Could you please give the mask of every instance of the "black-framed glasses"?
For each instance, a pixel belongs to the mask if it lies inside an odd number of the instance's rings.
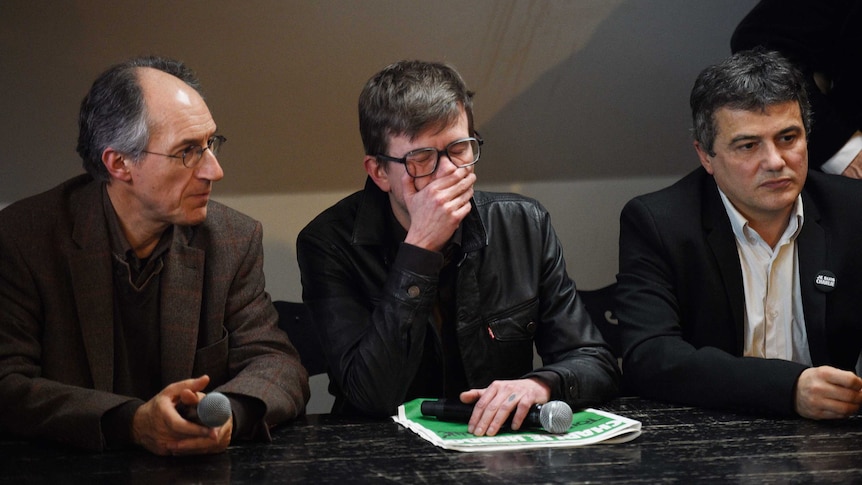
[[[189,146],[183,150],[177,155],[173,155],[153,152],[142,150],[143,153],[163,156],[182,160],[183,165],[187,168],[195,168],[201,160],[205,150],[209,149],[215,157],[217,156],[221,147],[226,141],[226,137],[219,135],[215,135],[207,140],[207,145],[204,147],[196,145]]]
[[[380,154],[375,156],[382,160],[404,164],[409,175],[414,178],[430,176],[435,172],[441,155],[446,155],[454,165],[460,168],[471,166],[478,162],[481,152],[480,148],[485,142],[476,136],[456,140],[449,144],[442,150],[431,147],[415,149],[407,153],[404,157],[398,158]]]

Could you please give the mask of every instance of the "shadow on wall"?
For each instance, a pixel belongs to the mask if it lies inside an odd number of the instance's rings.
[[[554,179],[585,179],[677,175],[686,173],[696,165],[689,135],[690,120],[688,96],[695,77],[703,68],[730,54],[729,39],[735,25],[756,2],[752,1],[693,2],[686,0],[663,2],[658,10],[651,1],[625,1],[606,18],[583,48],[545,74],[480,127],[487,141],[484,150],[485,158],[495,164],[493,170],[481,170],[482,182],[530,181]],[[513,126],[518,127],[517,137],[507,134]],[[476,102],[481,105],[481,91]]]

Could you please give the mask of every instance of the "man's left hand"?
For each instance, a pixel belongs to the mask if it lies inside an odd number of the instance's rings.
[[[510,415],[514,412],[511,426],[512,430],[519,430],[533,405],[545,403],[549,400],[551,395],[550,388],[538,379],[529,378],[516,380],[500,380],[492,382],[487,388],[470,390],[461,393],[460,398],[463,403],[475,403],[473,412],[468,424],[468,432],[478,436],[495,436],[505,424]]]

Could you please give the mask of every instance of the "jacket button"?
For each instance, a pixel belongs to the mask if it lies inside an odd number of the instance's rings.
[[[420,291],[419,287],[414,285],[415,286],[410,286],[407,291],[408,296],[412,297],[410,298],[415,298],[419,296],[421,291]]]
[[[530,333],[534,333],[536,329],[537,323],[536,325],[535,321],[531,321],[527,324],[526,328]]]

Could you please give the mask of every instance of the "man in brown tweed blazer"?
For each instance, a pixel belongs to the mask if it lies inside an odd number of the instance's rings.
[[[156,454],[220,453],[236,439],[269,439],[269,427],[302,414],[309,396],[307,375],[286,335],[277,328],[277,315],[264,288],[261,223],[208,199],[214,182],[224,177],[216,155],[223,142],[191,71],[180,62],[151,57],[135,59],[109,69],[96,80],[81,106],[78,149],[87,172],[45,193],[17,202],[0,212],[0,432],[35,439],[46,439],[96,450],[136,444]],[[233,415],[224,425],[211,429],[181,417],[177,405],[192,407],[213,390],[228,396]]]

